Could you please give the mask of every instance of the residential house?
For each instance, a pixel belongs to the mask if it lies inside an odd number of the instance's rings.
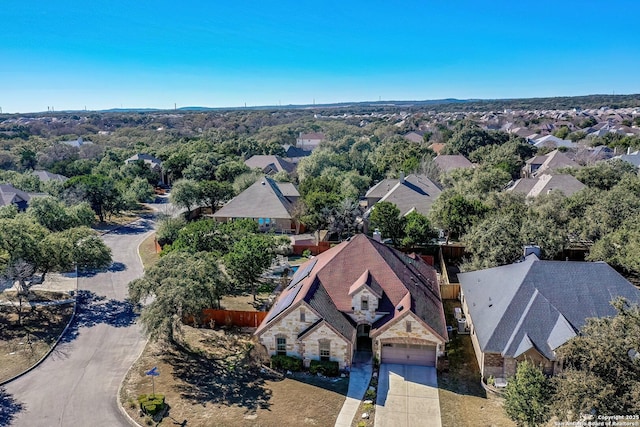
[[[558,169],[569,167],[582,167],[563,153],[556,149],[548,154],[534,157],[526,161],[522,171],[522,177],[526,178],[535,177],[547,173],[551,173]]]
[[[80,137],[75,140],[61,141],[62,144],[68,145],[74,147],[79,148],[84,145],[90,145],[94,143],[90,141],[86,141],[81,137]]]
[[[434,201],[441,194],[441,189],[425,175],[416,175],[412,174],[405,177],[403,173],[399,179],[386,179],[381,181],[368,190],[365,196],[368,210],[366,215],[367,217],[375,203],[383,201],[393,203],[400,209],[401,215],[405,215],[412,211],[416,211],[424,215],[428,214]]]
[[[412,131],[402,136],[407,140],[416,143],[422,143],[424,140],[424,136],[425,132],[421,131]]]
[[[447,331],[436,271],[419,257],[409,256],[361,234],[336,246],[308,261],[299,268],[289,284],[283,291],[255,333],[270,355],[280,354],[302,358],[307,367],[312,359],[337,361],[341,369],[351,365],[356,351],[371,352],[383,363],[398,363],[434,366],[438,355],[443,353],[447,337]]]
[[[446,143],[432,143],[428,148],[432,150],[436,155],[440,155],[441,152],[445,149],[446,145]]]
[[[546,374],[558,374],[561,370],[561,364],[557,356],[557,349],[579,333],[588,318],[610,316],[617,312],[609,302],[618,297],[623,297],[632,303],[640,303],[640,291],[607,264],[603,262],[542,261],[534,254],[530,254],[521,262],[489,269],[457,274],[461,287],[462,310],[464,314],[482,376],[486,378],[490,376],[505,378],[514,375],[519,362],[529,360],[542,367]]]
[[[257,168],[267,175],[274,175],[279,172],[283,171],[287,173],[290,173],[294,171],[296,166],[292,163],[284,159],[277,155],[255,155],[245,161],[245,164],[252,169]]]
[[[640,168],[640,151],[630,152],[632,151],[629,147],[626,154],[614,157],[615,159],[619,159],[629,163],[633,165],[637,168]]]
[[[311,151],[318,147],[318,146],[325,138],[324,133],[315,132],[317,133],[300,133],[296,141],[296,147],[300,148],[306,151]]]
[[[533,178],[522,178],[517,180],[507,191],[520,193],[524,193],[527,198],[533,198],[543,194],[547,194],[553,191],[557,191],[561,192],[568,197],[581,190],[586,187],[584,184],[571,175],[565,174],[544,174]]]
[[[250,218],[258,222],[260,231],[294,232],[293,216],[294,204],[299,196],[297,189],[291,183],[278,183],[269,177],[265,176],[238,195],[229,201],[212,215],[217,221],[224,222],[236,219]]]
[[[3,206],[13,205],[20,211],[25,211],[27,208],[30,200],[34,197],[38,196],[42,196],[45,194],[37,193],[29,193],[16,188],[12,185],[8,183],[3,183],[5,184],[0,184],[0,207]]]
[[[542,147],[551,148],[558,148],[562,147],[567,148],[576,148],[578,145],[570,140],[564,140],[553,135],[547,135],[533,140],[533,145],[538,148],[544,148]]]
[[[125,164],[131,164],[135,163],[139,161],[143,161],[151,170],[157,173],[160,178],[160,182],[164,184],[169,182],[167,177],[166,177],[162,167],[162,161],[154,156],[147,154],[140,153],[132,156],[125,160]]]
[[[461,155],[439,155],[434,158],[434,162],[442,172],[448,172],[454,169],[463,168],[473,168],[474,166],[465,156]]]
[[[304,150],[295,146],[286,144],[283,147],[285,151],[286,160],[291,163],[297,165],[301,159],[310,155],[311,155],[311,151]]]
[[[53,173],[43,170],[34,170],[36,171],[32,171],[33,175],[37,176],[40,181],[44,183],[51,181],[54,181],[62,183],[68,180],[69,179],[65,176],[58,174]]]

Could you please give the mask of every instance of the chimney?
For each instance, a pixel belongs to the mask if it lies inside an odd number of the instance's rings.
[[[534,245],[525,245],[524,248],[524,256],[525,258],[530,255],[533,254],[539,259],[541,256],[541,250],[540,246]]]
[[[401,173],[400,171],[400,183],[404,183],[405,181],[405,174],[403,170]]]
[[[631,155],[631,148],[630,145],[627,149],[627,153],[625,154],[630,155]]]
[[[381,234],[379,230],[379,229],[376,228],[373,233],[373,240],[378,241],[376,242],[381,242],[382,238],[381,239]]]

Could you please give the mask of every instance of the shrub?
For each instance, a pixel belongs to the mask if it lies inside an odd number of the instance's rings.
[[[281,369],[293,371],[298,371],[302,370],[303,364],[302,359],[295,357],[283,355],[275,355],[271,357],[271,367],[275,369],[279,368]]]
[[[327,361],[313,360],[310,362],[310,366],[309,370],[311,374],[315,374],[320,373],[326,376],[337,376],[339,373],[339,366],[338,362],[332,361]]]
[[[306,249],[302,252],[302,256],[306,258],[310,258],[310,257],[312,254],[310,250],[311,249]]]
[[[366,401],[367,400],[375,400],[376,396],[376,391],[371,389],[368,389],[365,393],[364,397]]]
[[[143,412],[148,415],[152,416],[164,409],[165,401],[165,396],[161,394],[153,394],[149,395],[143,394],[138,397],[138,401]]]

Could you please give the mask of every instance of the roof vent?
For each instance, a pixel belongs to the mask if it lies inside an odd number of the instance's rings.
[[[262,185],[265,185],[265,181],[263,179],[261,182]]]
[[[401,305],[397,307],[398,312],[402,311],[404,308],[404,307],[405,306]]]

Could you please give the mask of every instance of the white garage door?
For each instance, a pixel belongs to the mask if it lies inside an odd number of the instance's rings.
[[[436,362],[436,346],[430,345],[422,345],[390,343],[384,343],[382,347],[381,362],[386,363],[405,364],[414,365],[435,366]]]

